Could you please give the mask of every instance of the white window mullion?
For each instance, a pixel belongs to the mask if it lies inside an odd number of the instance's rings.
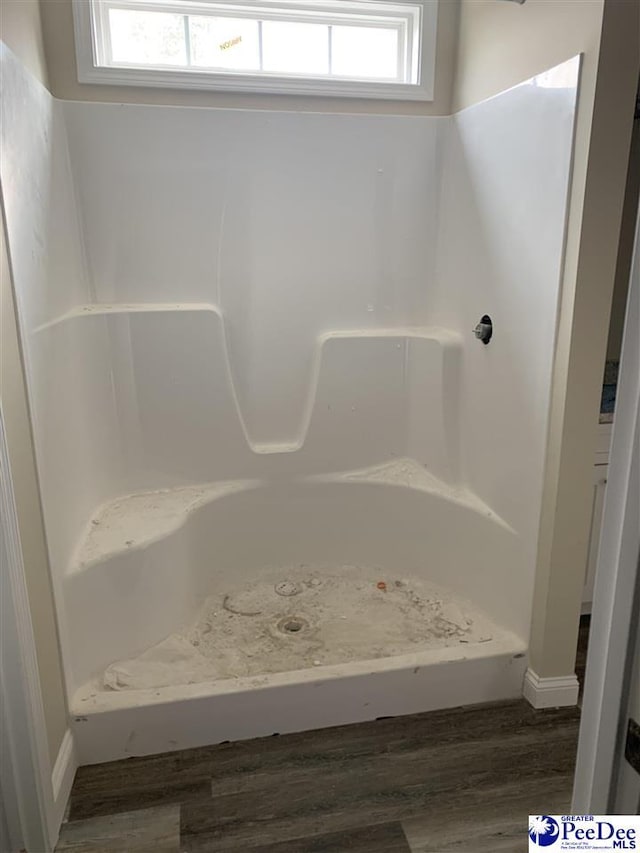
[[[263,21],[259,19],[258,24],[258,40],[259,62],[259,70],[262,72],[264,68],[263,49]]]
[[[403,80],[407,79],[408,70],[407,65],[407,52],[406,27],[399,27],[397,31],[398,46],[397,57],[397,74],[398,80]]]
[[[328,27],[327,43],[328,55],[328,73],[330,77],[333,73],[332,68],[332,48],[333,28],[331,24]]]
[[[192,65],[191,39],[190,32],[190,20],[188,15],[183,15],[183,26],[185,49],[186,63],[187,67]]]

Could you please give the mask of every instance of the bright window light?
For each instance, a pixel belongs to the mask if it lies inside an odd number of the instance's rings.
[[[181,15],[162,12],[152,14],[132,9],[110,8],[108,12],[108,20],[111,64],[132,64],[154,66],[172,65],[183,66],[187,64],[183,26],[183,19]]]
[[[262,37],[262,71],[282,74],[311,75],[329,76],[330,72],[330,26],[322,23],[305,23],[276,20],[267,20],[261,23]]]
[[[216,68],[221,70],[250,71],[260,71],[260,39],[259,22],[247,19],[216,17],[212,16],[191,16],[189,20],[190,65],[199,68]]]
[[[430,99],[432,92],[437,0],[275,0],[232,2],[217,0],[73,0],[80,82],[275,92],[294,92],[420,99]]]
[[[401,64],[399,37],[398,31],[390,28],[344,26],[332,27],[332,70],[336,75],[363,79],[375,77],[392,80],[401,78],[403,71]]]

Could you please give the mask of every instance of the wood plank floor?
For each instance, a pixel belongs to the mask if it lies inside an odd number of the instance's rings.
[[[68,820],[63,826],[57,852],[196,853],[203,851],[250,851],[254,853],[481,853],[518,853],[527,849],[526,822],[528,813],[558,813],[569,808],[579,717],[579,708],[535,711],[522,700],[442,711],[290,735],[269,737],[79,768],[72,792]]]

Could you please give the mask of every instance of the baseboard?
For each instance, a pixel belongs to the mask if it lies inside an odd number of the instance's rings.
[[[60,829],[65,813],[78,764],[77,760],[74,737],[71,730],[67,729],[64,736],[52,771],[51,780],[53,799],[48,821],[49,834],[53,848],[57,842]]]
[[[541,677],[529,668],[525,675],[523,690],[524,698],[536,709],[567,706],[572,706],[578,704],[579,684],[576,674],[558,677]]]

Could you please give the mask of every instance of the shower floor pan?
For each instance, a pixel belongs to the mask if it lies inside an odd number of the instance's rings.
[[[94,762],[271,734],[342,724],[520,695],[525,665],[525,649],[516,636],[498,626],[473,606],[432,584],[356,566],[299,567],[270,572],[274,577],[207,600],[195,622],[137,656],[111,664],[100,678],[91,680],[74,696],[73,711],[81,755]]]
[[[317,541],[312,551],[352,553],[366,541],[374,540],[366,562],[341,563],[333,559],[306,563],[295,560],[258,566],[254,559],[222,576],[215,592],[198,590],[191,617],[174,620],[172,630],[156,633],[158,642],[137,643],[134,655],[116,655],[78,689],[72,699],[73,726],[80,763],[93,763],[266,735],[324,727],[520,696],[526,664],[526,644],[479,606],[453,591],[442,576],[432,582],[436,570],[409,571],[410,555],[398,542],[408,543],[424,561],[429,549],[438,560],[436,533],[425,547],[425,509],[419,499],[433,502],[433,494],[417,495],[402,487],[378,489],[313,484],[286,489],[266,502],[260,486],[231,496],[248,513],[257,500],[267,515],[274,506],[290,520],[294,500],[302,518],[313,518],[321,500],[324,519],[333,535]],[[393,529],[406,535],[392,542],[384,523],[388,500],[395,506],[409,496],[418,527],[399,531],[401,523],[414,527],[410,512],[400,512]],[[121,577],[112,569],[102,593],[103,613],[109,609],[107,589],[131,582],[136,553],[125,553]],[[137,577],[128,599],[144,630],[145,588],[149,605],[154,594],[151,585]],[[131,619],[123,612],[119,636],[111,625],[111,641],[130,649]],[[271,539],[254,532],[246,547],[269,553]],[[363,504],[370,512],[358,513],[369,534],[365,536],[356,517],[349,518],[348,507]],[[77,573],[77,583],[88,582],[100,566]],[[196,517],[211,511],[217,500],[200,502]],[[265,518],[264,529],[278,533],[278,517]],[[205,517],[202,535],[221,541]],[[439,499],[430,513],[455,511]],[[93,627],[99,634],[101,613],[92,613]],[[495,523],[487,521],[487,529],[502,535]],[[166,606],[173,596],[163,595],[157,602]],[[159,571],[152,553],[145,561]],[[448,550],[464,547],[460,537]],[[82,628],[87,637],[91,621]],[[329,505],[337,517],[329,518]],[[304,541],[313,539],[308,529]]]

